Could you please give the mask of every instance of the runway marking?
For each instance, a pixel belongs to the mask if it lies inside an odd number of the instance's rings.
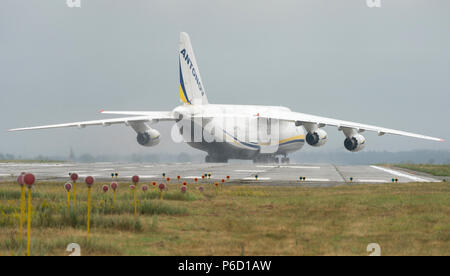
[[[323,178],[306,178],[305,182],[311,181],[314,182],[329,182],[330,180],[331,179]]]
[[[256,166],[259,168],[283,168],[300,169],[320,169],[320,167],[316,166]]]
[[[360,182],[365,183],[363,182],[370,183],[386,183],[390,181],[385,180],[381,180],[377,179],[379,180],[369,179],[357,179],[353,181],[356,182]]]
[[[187,177],[182,177],[180,178],[189,179],[193,179],[197,178],[198,180],[202,180],[202,177],[200,176],[185,176]]]
[[[76,166],[73,164],[46,164],[34,163],[20,164],[14,163],[12,164],[2,164],[1,167],[69,167]]]
[[[114,171],[114,169],[112,168],[107,168],[103,169],[99,169],[99,171]]]
[[[242,180],[254,180],[256,181],[256,178],[254,177],[245,177],[247,178],[242,178]],[[258,181],[261,180],[269,180],[272,178],[266,177],[260,177],[257,179]]]
[[[26,164],[4,164],[0,165],[2,167],[69,167],[74,166],[76,165],[68,164],[43,164],[33,163],[30,163]]]
[[[139,175],[140,178],[156,178],[156,175]],[[134,176],[131,175],[127,176],[129,175],[121,177],[122,178],[130,178]]]
[[[11,174],[0,174],[0,176],[11,176]]]
[[[73,172],[79,174],[80,177],[80,173],[88,173],[88,171],[75,171]],[[69,174],[67,173],[62,176],[64,177],[69,177]]]
[[[71,167],[76,165],[73,164],[37,164],[34,166],[47,167]]]
[[[200,184],[201,181],[207,181],[207,180],[211,181],[211,180],[215,181],[219,181],[223,179],[225,180],[227,178],[223,177],[222,178],[218,177],[214,177],[202,179],[202,177],[200,176],[185,176],[187,177],[181,176],[180,179],[193,179],[197,178]]]
[[[265,172],[265,170],[233,170],[236,172],[245,172],[254,173],[258,173]]]
[[[397,171],[391,169],[383,168],[376,166],[369,166],[372,168],[386,172],[399,177],[404,177],[412,180],[418,182],[434,182],[437,180],[427,180],[423,178],[418,177],[411,175],[410,175]]]
[[[89,176],[96,177],[100,177],[103,175],[95,174],[78,174],[80,175],[78,176],[83,178]]]

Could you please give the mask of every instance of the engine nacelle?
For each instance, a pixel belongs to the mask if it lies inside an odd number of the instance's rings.
[[[353,152],[357,152],[363,150],[365,147],[366,140],[365,137],[359,134],[358,134],[351,137],[347,137],[344,142],[344,145],[347,150]]]
[[[157,130],[149,128],[149,129],[144,132],[139,132],[137,136],[137,142],[141,145],[147,147],[155,146],[159,144],[160,140],[160,134]]]
[[[322,129],[318,129],[313,133],[307,133],[306,138],[306,142],[310,145],[314,147],[318,147],[322,146],[328,141],[328,137],[327,133],[323,130]]]

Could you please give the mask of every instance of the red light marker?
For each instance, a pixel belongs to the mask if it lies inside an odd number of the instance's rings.
[[[64,186],[64,187],[67,192],[71,192],[70,191],[72,188],[72,184],[70,183],[66,183]]]
[[[71,180],[74,182],[76,182],[78,179],[78,174],[76,173],[72,173],[70,176]]]
[[[36,180],[34,175],[30,173],[23,175],[23,181],[28,188],[31,188],[35,182],[35,180]]]
[[[91,176],[89,176],[85,178],[85,183],[87,184],[88,188],[91,188],[93,185],[95,181],[95,179]]]
[[[112,182],[111,185],[111,189],[114,191],[116,191],[118,187],[118,183],[114,182]]]

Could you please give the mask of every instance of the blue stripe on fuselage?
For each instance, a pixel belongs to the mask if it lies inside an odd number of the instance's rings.
[[[303,139],[297,139],[295,140],[294,140],[286,142],[279,144],[279,146],[288,145],[286,144],[295,143],[299,143],[299,142],[303,143],[306,141]]]
[[[181,61],[179,59],[179,64],[180,80],[180,84],[184,95],[188,103],[191,104],[191,102],[188,97],[186,93],[186,90],[184,85],[184,81],[182,73],[181,65]]]

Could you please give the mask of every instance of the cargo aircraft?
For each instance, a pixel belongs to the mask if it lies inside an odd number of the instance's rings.
[[[230,159],[239,159],[252,160],[256,163],[289,163],[288,155],[302,148],[305,143],[314,147],[321,147],[327,142],[328,134],[322,127],[329,126],[336,127],[338,131],[342,131],[345,137],[344,146],[348,151],[355,152],[361,151],[366,145],[366,139],[361,133],[368,131],[376,132],[380,136],[387,134],[399,135],[434,141],[443,142],[443,139],[402,131],[364,124],[295,112],[286,107],[274,106],[242,105],[230,105],[210,104],[207,97],[190,40],[188,33],[181,33],[179,47],[179,80],[180,84],[179,93],[181,104],[170,111],[100,111],[104,114],[124,115],[128,117],[88,121],[14,129],[8,131],[15,131],[34,130],[71,127],[82,128],[95,125],[106,126],[114,124],[123,124],[132,128],[137,134],[137,141],[140,145],[148,147],[155,146],[160,142],[160,133],[152,127],[156,122],[165,121],[175,122],[172,134],[193,147],[208,153],[204,162],[226,162]]]

